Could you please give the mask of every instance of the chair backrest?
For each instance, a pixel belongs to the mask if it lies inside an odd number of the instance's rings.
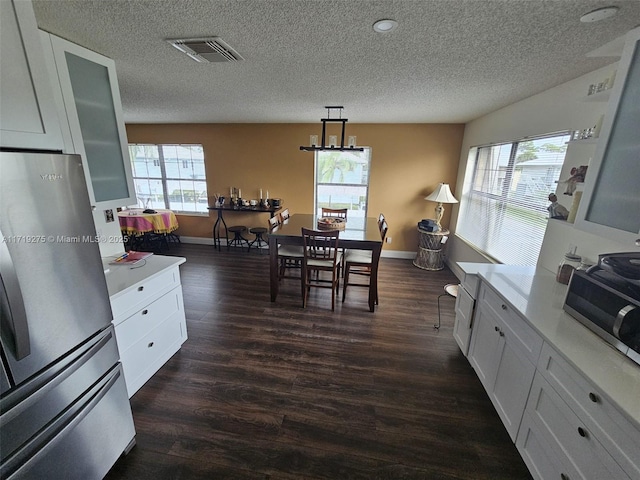
[[[384,214],[380,213],[378,219],[378,225],[381,230],[382,226],[382,225],[385,220]]]
[[[323,206],[322,211],[322,216],[325,217],[330,217],[347,219],[347,215],[348,209],[346,208],[342,209],[338,209],[324,208]]]
[[[280,225],[280,221],[279,216],[276,215],[270,218],[269,219],[269,223],[270,229],[272,229]]]
[[[383,221],[380,225],[380,230],[381,238],[384,245],[384,243],[387,233],[388,229],[388,225],[386,221],[384,219]]]
[[[332,262],[335,267],[338,254],[339,230],[318,231],[302,227],[301,231],[303,239],[304,251],[305,260],[318,260]]]
[[[287,220],[290,216],[290,213],[288,207],[280,212],[280,215],[281,221]]]

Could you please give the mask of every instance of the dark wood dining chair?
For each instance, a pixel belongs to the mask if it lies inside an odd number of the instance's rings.
[[[341,254],[339,250],[339,230],[318,231],[302,227],[301,232],[303,239],[303,257],[301,283],[303,302],[303,308],[306,308],[307,300],[311,287],[331,289],[332,307],[333,312],[335,309],[335,298],[336,294],[339,289],[339,267]],[[332,275],[330,280],[322,276],[322,272],[328,272]],[[311,275],[317,272],[317,275]]]
[[[343,283],[342,302],[345,302],[347,286],[371,288],[372,251],[367,250],[347,249],[344,261],[344,274]],[[357,275],[369,277],[369,283],[349,283],[350,275]],[[388,231],[388,225],[385,219],[379,226],[381,238],[383,245]],[[376,288],[375,295],[375,304],[378,304],[378,293]]]
[[[287,270],[292,269],[302,270],[301,269],[303,257],[303,247],[294,245],[278,245],[278,279],[289,278],[300,278],[296,276],[287,274]],[[279,226],[282,222],[280,215],[275,215],[269,219],[270,231]]]
[[[289,219],[290,217],[290,213],[288,208],[286,208],[280,212],[279,215],[280,219],[280,223],[281,223]]]
[[[347,208],[337,209],[328,208],[322,207],[322,217],[328,217],[339,218],[344,219],[345,223],[347,220],[348,210]],[[342,248],[341,253],[342,256],[341,261],[341,265],[340,265],[342,273],[344,276],[345,267],[344,262],[346,250]]]

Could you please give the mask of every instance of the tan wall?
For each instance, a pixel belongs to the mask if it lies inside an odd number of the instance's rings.
[[[300,145],[309,145],[309,134],[320,134],[320,123],[314,124],[137,124],[126,125],[129,143],[200,143],[204,147],[208,189],[211,204],[213,194],[219,193],[228,197],[230,186],[240,187],[244,198],[258,198],[260,187],[274,198],[281,198],[292,213],[312,213],[314,188],[314,153],[299,151]],[[423,200],[440,182],[449,183],[454,191],[464,129],[462,124],[347,124],[346,135],[356,135],[358,144],[372,148],[368,215],[376,217],[381,211],[387,216],[392,243],[384,246],[386,250],[415,251],[417,247],[416,225],[421,218],[434,218],[434,203]],[[214,211],[209,218],[183,215],[179,216],[180,228],[177,233],[186,236],[210,238],[216,216]],[[266,225],[268,215],[225,212],[226,225],[243,224],[249,226]],[[447,207],[443,223],[444,227],[448,225],[451,209]]]

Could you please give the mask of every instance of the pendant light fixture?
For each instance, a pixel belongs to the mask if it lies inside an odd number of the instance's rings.
[[[321,118],[322,126],[322,132],[320,145],[317,144],[317,135],[310,135],[311,145],[309,146],[300,146],[300,150],[305,151],[364,151],[364,148],[355,146],[355,137],[349,137],[349,142],[348,146],[345,146],[345,127],[348,119],[342,119],[342,112],[343,106],[324,106],[327,110],[327,118]],[[326,144],[327,139],[326,134],[326,123],[341,123],[341,133],[339,147],[337,141],[337,137],[334,135],[329,136],[329,145]],[[338,118],[331,118],[331,110],[339,110]]]

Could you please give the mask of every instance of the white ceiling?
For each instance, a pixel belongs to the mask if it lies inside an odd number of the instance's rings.
[[[584,55],[640,24],[640,0],[33,0],[39,27],[114,59],[116,63],[126,123],[161,123],[316,122],[326,115],[324,105],[345,105],[344,117],[355,123],[463,123],[613,62],[616,58],[588,58]],[[219,36],[246,60],[235,63],[197,63],[164,41],[168,38],[190,38]],[[619,15],[597,23],[583,24],[578,18],[589,10],[613,4],[620,7]],[[385,34],[374,33],[372,23],[383,18],[394,18],[399,24],[395,31]]]

